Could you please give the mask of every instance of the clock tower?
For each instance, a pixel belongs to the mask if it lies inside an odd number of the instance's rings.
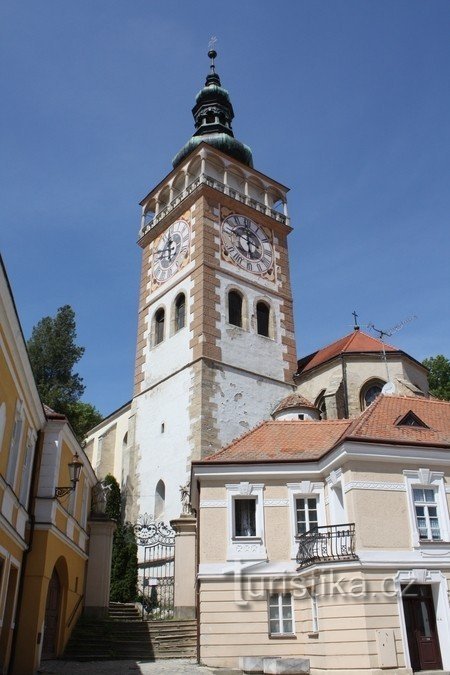
[[[292,376],[297,366],[287,245],[290,229],[286,203],[287,187],[254,169],[251,149],[236,139],[231,128],[234,114],[228,91],[223,88],[215,67],[216,51],[210,50],[211,66],[204,86],[197,95],[193,113],[196,132],[174,158],[172,171],[141,201],[142,217],[139,236],[142,258],[134,397],[123,467],[123,481],[126,497],[126,519],[136,523],[138,516],[147,513],[166,521],[180,514],[179,487],[189,480],[190,461],[208,456],[268,417],[278,402],[293,389]]]

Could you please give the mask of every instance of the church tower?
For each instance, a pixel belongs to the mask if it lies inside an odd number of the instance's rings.
[[[127,502],[126,519],[136,523],[137,516],[147,513],[166,521],[180,514],[179,486],[188,482],[191,461],[209,455],[269,416],[276,404],[293,389],[293,374],[297,367],[287,244],[290,229],[286,200],[287,187],[254,169],[251,149],[236,139],[231,128],[234,114],[228,91],[222,87],[215,65],[216,51],[210,50],[211,67],[204,86],[197,95],[193,112],[196,132],[173,159],[173,170],[141,201],[142,217],[139,239],[142,255],[135,384],[123,478]]]

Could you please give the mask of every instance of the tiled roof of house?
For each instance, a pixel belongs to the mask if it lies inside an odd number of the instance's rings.
[[[401,352],[395,347],[384,343],[379,339],[371,336],[360,330],[355,330],[349,334],[325,347],[304,357],[298,361],[298,374],[306,372],[344,353],[366,353],[370,352],[379,353],[383,351],[383,345],[386,352]]]
[[[282,399],[275,409],[272,414],[285,410],[292,408],[297,408],[302,407],[317,410],[316,406],[304,397],[297,393],[293,393]]]
[[[389,442],[432,445],[450,445],[450,402],[414,396],[386,396],[380,395],[357,419],[353,421],[352,426],[347,432],[346,437],[356,440],[385,440]],[[398,425],[401,421],[410,411],[428,427]]]
[[[246,462],[305,461],[317,460],[345,440],[354,441],[450,447],[450,403],[426,398],[403,396],[388,396],[381,395],[355,420],[279,421],[265,421],[204,461],[209,463],[216,462]],[[410,411],[429,428],[398,425]]]
[[[352,424],[351,420],[298,421],[281,420],[277,421],[265,421],[221,450],[210,456],[204,461],[213,462],[220,462],[289,461],[305,461],[318,459],[330,449]]]

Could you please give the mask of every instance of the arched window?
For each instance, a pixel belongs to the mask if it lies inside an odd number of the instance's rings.
[[[160,520],[164,518],[165,506],[165,485],[163,480],[159,480],[156,487],[155,495],[154,518]]]
[[[228,295],[228,319],[229,323],[242,328],[242,313],[243,299],[241,294],[236,291],[230,291]]]
[[[383,380],[373,379],[365,383],[361,390],[360,397],[361,410],[363,410],[369,406],[380,394],[385,383]]]
[[[186,314],[186,302],[184,294],[179,294],[175,301],[175,315],[174,328],[175,332],[181,329],[185,326]]]
[[[164,333],[165,313],[164,309],[160,308],[155,314],[155,320],[154,318],[155,323],[154,330],[154,344],[157,345],[161,343],[164,339]]]
[[[319,411],[320,415],[321,420],[325,420],[327,419],[327,415],[325,397],[325,390],[323,390],[316,399],[315,406]]]
[[[257,324],[257,334],[264,336],[269,337],[269,328],[270,312],[270,308],[264,301],[259,301],[256,306]]]

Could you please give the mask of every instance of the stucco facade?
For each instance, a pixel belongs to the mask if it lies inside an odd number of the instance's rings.
[[[435,634],[443,669],[450,668],[450,612],[447,598],[450,588],[450,454],[450,447],[431,447],[359,440],[351,436],[358,422],[338,423],[345,432],[341,441],[315,459],[298,450],[297,461],[267,460],[261,447],[261,461],[246,462],[246,455],[259,441],[241,439],[209,460],[193,464],[192,487],[194,503],[198,508],[199,552],[198,570],[200,639],[200,660],[208,666],[238,667],[240,657],[293,656],[310,659],[312,675],[322,673],[366,675],[384,672],[409,673],[418,670],[407,629],[407,586],[429,595],[430,610],[435,615]],[[439,532],[436,538],[418,533],[417,488],[428,490],[436,504]],[[284,634],[272,634],[269,603],[276,597],[288,597],[292,603],[293,627]],[[239,500],[255,502],[254,530],[248,537],[236,536]],[[314,425],[337,423],[289,421],[293,448],[304,433],[304,448],[314,444]],[[298,534],[299,508],[308,499],[314,500],[314,527],[302,537]],[[403,409],[413,407],[414,399],[397,398]],[[450,404],[429,402],[429,406],[446,406]],[[306,536],[309,546],[301,548]]]

